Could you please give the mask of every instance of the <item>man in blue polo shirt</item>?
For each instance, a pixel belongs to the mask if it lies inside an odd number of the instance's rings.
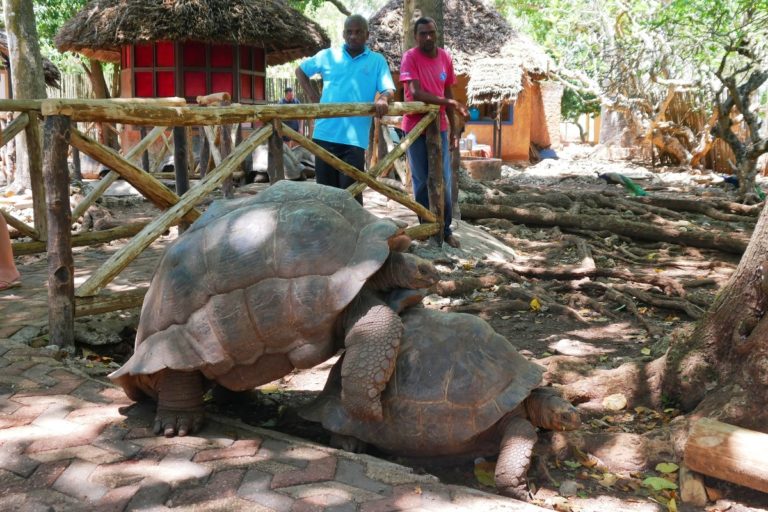
[[[369,33],[366,19],[359,15],[352,15],[345,20],[343,34],[345,44],[338,48],[325,49],[300,64],[295,73],[309,100],[314,103],[375,102],[376,116],[386,115],[395,87],[386,60],[381,54],[371,51],[366,45]],[[313,135],[313,141],[339,158],[362,171],[365,163],[364,153],[368,146],[371,118],[367,116],[355,117],[323,118],[316,120]],[[346,188],[356,182],[317,157],[315,167],[317,183],[340,188]],[[318,73],[323,80],[321,97],[309,78]],[[362,194],[355,197],[362,205]]]

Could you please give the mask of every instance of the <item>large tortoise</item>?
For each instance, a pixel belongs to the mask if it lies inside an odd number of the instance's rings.
[[[235,391],[244,391],[286,375],[295,368],[309,368],[331,357],[342,346],[346,347],[343,402],[353,416],[364,418],[382,417],[379,396],[391,374],[402,333],[401,319],[377,294],[382,291],[425,288],[437,281],[437,273],[432,263],[401,251],[410,241],[392,221],[378,218],[361,207],[346,191],[314,184],[282,181],[246,200],[215,203],[163,254],[142,307],[134,354],[120,369],[110,375],[134,401],[147,397],[158,401],[154,428],[156,433],[185,435],[199,429],[203,421],[203,393],[210,383]]]
[[[499,454],[494,477],[497,487],[502,494],[521,499],[527,499],[526,475],[537,436],[535,426],[556,430],[575,429],[581,424],[577,410],[553,389],[540,386],[543,368],[525,359],[508,340],[496,333],[488,323],[473,315],[414,308],[402,313],[404,331],[394,373],[382,395],[383,420],[362,421],[349,415],[340,403],[339,378],[342,359],[333,367],[323,392],[299,413],[306,419],[319,422],[333,434],[332,441],[336,446],[360,452],[368,442],[385,452],[412,458],[438,458],[444,461]]]

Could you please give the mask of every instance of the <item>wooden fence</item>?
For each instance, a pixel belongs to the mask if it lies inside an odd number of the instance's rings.
[[[91,84],[86,75],[81,73],[62,73],[60,81],[60,88],[47,87],[47,98],[53,98],[90,99],[93,97]],[[266,96],[267,103],[278,103],[280,99],[284,96],[284,89],[289,86],[293,88],[296,96],[302,103],[306,103],[303,91],[295,78],[267,77],[265,84]]]
[[[183,222],[192,222],[201,214],[195,207],[213,191],[223,186],[258,145],[268,142],[270,183],[283,179],[283,136],[287,136],[321,159],[358,182],[347,189],[354,197],[368,186],[412,210],[424,223],[408,227],[404,232],[414,238],[433,237],[442,244],[444,199],[438,108],[420,103],[394,103],[389,114],[426,113],[415,128],[366,172],[359,171],[284,124],[283,120],[374,115],[373,104],[317,104],[248,106],[219,104],[188,106],[181,97],[149,100],[1,100],[0,111],[21,112],[2,132],[2,143],[7,142],[23,130],[35,130],[40,116],[44,117],[44,149],[39,152],[44,157],[34,162],[33,183],[35,225],[31,226],[3,211],[10,225],[32,239],[38,250],[47,250],[49,271],[48,293],[50,342],[61,346],[74,344],[74,317],[139,306],[147,289],[115,293],[101,291],[158,237],[170,227]],[[122,226],[106,232],[71,235],[72,224],[119,175],[164,212],[147,224]],[[377,180],[380,175],[389,171],[412,143],[426,130],[428,144],[430,209],[425,208],[406,194]],[[110,175],[71,211],[70,206],[68,155],[69,145],[111,169]],[[177,195],[135,163],[155,140],[165,136],[167,126],[173,131],[177,171]],[[95,141],[79,130],[77,123],[112,123],[153,127],[125,156]],[[74,264],[72,247],[127,237],[133,237],[75,290],[74,284]],[[215,167],[195,186],[186,191],[180,184],[186,172],[186,129],[202,126]],[[254,131],[234,147],[225,132],[231,125],[254,124]],[[372,148],[379,146],[375,135]]]

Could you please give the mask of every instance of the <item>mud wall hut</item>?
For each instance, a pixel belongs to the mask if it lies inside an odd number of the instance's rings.
[[[465,135],[471,132],[476,136],[478,143],[490,146],[494,155],[508,161],[528,160],[531,143],[541,147],[561,147],[559,134],[561,85],[545,80],[555,65],[543,49],[526,36],[514,30],[499,13],[479,0],[444,0],[444,35],[445,47],[453,57],[457,79],[454,96],[473,108],[473,119],[467,122]],[[403,24],[403,0],[392,0],[371,17],[369,46],[385,55],[397,80],[403,48],[402,36]]]

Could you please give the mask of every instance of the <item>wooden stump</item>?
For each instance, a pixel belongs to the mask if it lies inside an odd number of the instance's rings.
[[[71,214],[69,202],[69,179],[67,161],[68,144],[70,132],[70,118],[63,116],[51,116],[46,119],[45,126],[44,161],[46,172],[44,178],[48,223],[48,300],[50,343],[59,346],[74,346],[74,266],[71,245]]]

